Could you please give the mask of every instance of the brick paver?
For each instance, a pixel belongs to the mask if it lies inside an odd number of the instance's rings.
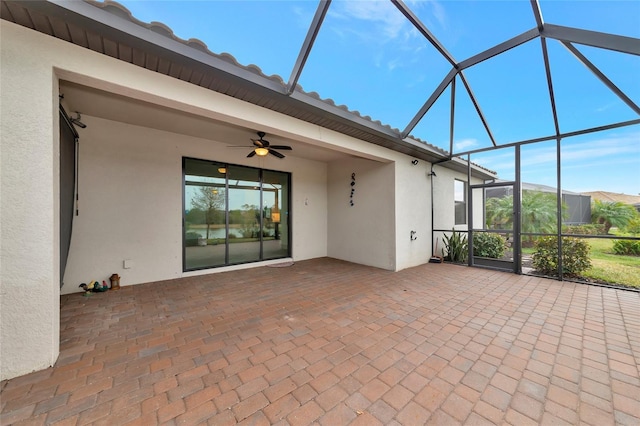
[[[458,424],[640,424],[640,293],[443,264],[429,264],[395,273],[326,258],[306,261],[282,268],[265,267],[133,286],[84,298],[80,293],[61,297],[61,353],[55,367],[0,383],[0,424],[203,424],[319,424],[323,425]]]

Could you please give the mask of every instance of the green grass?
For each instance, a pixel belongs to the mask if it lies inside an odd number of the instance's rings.
[[[622,256],[614,254],[612,247],[613,245],[613,240],[603,239],[589,239],[589,243],[591,247],[591,254],[592,268],[582,274],[584,277],[635,288],[640,288],[640,257],[634,256]]]
[[[627,287],[640,288],[640,257],[634,256],[623,256],[614,254],[613,249],[613,240],[609,239],[599,239],[591,238],[588,239],[591,249],[590,256],[592,268],[580,274],[585,278],[598,281]],[[522,248],[523,254],[533,255],[534,249],[532,248]]]

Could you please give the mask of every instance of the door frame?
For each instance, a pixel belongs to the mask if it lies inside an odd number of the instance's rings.
[[[469,203],[468,210],[469,223],[468,228],[468,262],[469,266],[474,266],[495,269],[512,272],[518,274],[522,274],[521,253],[521,240],[520,209],[521,198],[520,187],[516,181],[493,182],[471,185],[469,185],[468,194]],[[503,187],[511,188],[513,196],[512,216],[513,214],[512,227],[510,230],[496,230],[486,229],[485,218],[485,190],[489,188],[500,188]],[[513,257],[512,261],[479,257],[473,255],[473,238],[474,232],[492,232],[502,234],[512,234],[511,247],[513,251]],[[474,222],[474,203],[482,203],[482,227],[477,227]],[[482,196],[480,200],[474,200],[474,190],[482,189]]]

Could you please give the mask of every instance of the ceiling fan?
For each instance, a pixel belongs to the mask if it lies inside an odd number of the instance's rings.
[[[246,157],[252,157],[256,155],[261,156],[265,156],[271,154],[279,158],[283,158],[286,156],[275,150],[292,150],[291,146],[279,145],[270,145],[269,141],[264,139],[265,133],[260,131],[256,133],[259,137],[259,139],[251,139],[252,143],[253,141],[254,149]]]

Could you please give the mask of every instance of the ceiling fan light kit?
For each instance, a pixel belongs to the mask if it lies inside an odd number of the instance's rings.
[[[292,150],[291,146],[279,145],[270,145],[269,141],[265,140],[264,137],[266,134],[260,131],[256,134],[260,137],[257,139],[250,139],[253,143],[253,150],[246,156],[249,158],[257,155],[261,157],[267,156],[269,154],[273,155],[281,159],[286,157],[277,150]]]

